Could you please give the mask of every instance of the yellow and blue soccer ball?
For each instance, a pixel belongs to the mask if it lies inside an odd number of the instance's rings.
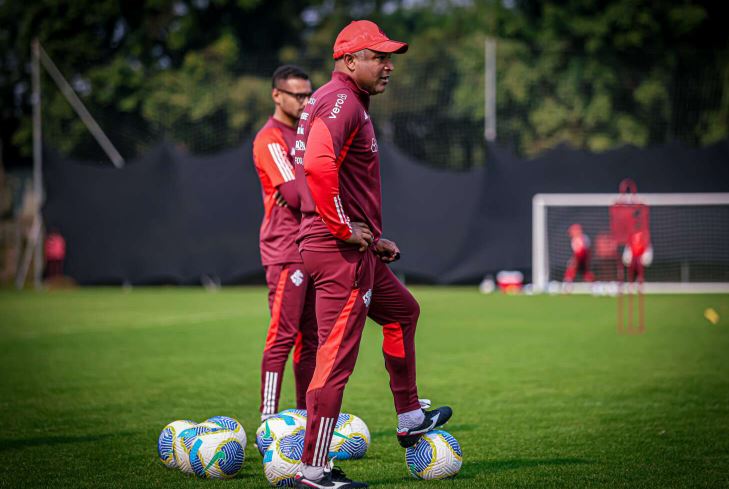
[[[304,409],[287,409],[278,413],[278,415],[286,415],[290,416],[296,420],[301,426],[305,427],[307,422],[307,411]]]
[[[244,451],[245,447],[240,441],[239,433],[229,429],[214,430],[204,431],[193,437],[189,455],[189,463],[195,475],[204,478],[226,479],[234,477],[241,469],[244,461]]]
[[[210,432],[222,431],[225,429],[212,423],[201,423],[185,429],[178,433],[173,442],[173,449],[176,465],[182,472],[190,474],[194,473],[190,460],[190,454],[194,444],[199,434]]]
[[[203,423],[211,423],[220,427],[234,432],[236,438],[244,448],[247,446],[247,437],[242,424],[234,418],[225,416],[215,416],[208,419]]]
[[[415,445],[406,449],[406,464],[412,476],[416,478],[428,480],[449,478],[456,476],[462,466],[462,453],[460,445],[452,435],[442,430],[433,430],[422,436]]]
[[[341,460],[354,459],[358,459],[364,457],[369,446],[370,442],[370,433],[367,426],[362,419],[354,415],[346,413],[340,413],[335,426],[329,450],[329,457]]]
[[[294,416],[287,414],[281,413],[263,421],[256,432],[256,445],[260,453],[263,455],[269,447],[275,440],[295,433],[295,432],[304,430],[306,425],[305,417],[302,424],[300,417]]]
[[[296,433],[276,439],[270,445],[263,455],[263,467],[264,473],[268,481],[275,487],[293,487],[295,484],[295,475],[301,468],[301,460],[304,448],[305,431],[301,429]]]
[[[161,432],[158,439],[158,454],[160,459],[167,467],[172,468],[177,467],[177,462],[174,455],[173,445],[174,441],[178,434],[187,429],[194,426],[196,422],[189,420],[177,420],[166,425]]]

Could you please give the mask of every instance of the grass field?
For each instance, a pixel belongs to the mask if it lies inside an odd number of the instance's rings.
[[[343,410],[364,417],[372,433],[372,444],[365,460],[341,463],[349,476],[378,487],[642,487],[729,487],[729,295],[647,297],[648,332],[641,336],[618,336],[615,331],[615,300],[582,296],[534,297],[484,296],[469,288],[421,288],[413,289],[423,308],[417,338],[420,395],[454,407],[454,418],[446,428],[461,442],[465,464],[456,480],[420,483],[408,477],[403,454],[394,437],[395,420],[380,349],[381,333],[376,325],[367,323],[358,364],[345,393]],[[258,423],[259,361],[268,319],[263,288],[227,288],[214,294],[200,289],[158,288],[132,290],[100,289],[39,293],[0,292],[0,487],[268,487],[252,439]],[[156,438],[167,421],[183,418],[202,420],[219,413],[241,419],[250,437],[243,472],[233,481],[202,481],[162,467],[156,456]],[[282,408],[294,403],[290,369],[284,383]],[[714,326],[702,317],[707,306],[717,310],[722,319]]]

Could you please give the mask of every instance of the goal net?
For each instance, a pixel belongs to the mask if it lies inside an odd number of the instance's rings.
[[[650,208],[650,238],[653,250],[653,261],[645,270],[645,293],[704,292],[729,292],[729,193],[676,193],[672,194],[638,194],[638,200]],[[618,264],[622,261],[623,247],[615,245],[611,232],[610,207],[618,201],[619,194],[538,194],[533,197],[532,238],[533,287],[536,293],[559,289],[573,255],[569,227],[579,223],[590,244],[590,270],[594,283],[586,283],[584,269],[578,272],[570,288],[575,292],[589,292],[617,280]]]

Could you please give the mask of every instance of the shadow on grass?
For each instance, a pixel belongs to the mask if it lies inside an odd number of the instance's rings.
[[[466,476],[463,478],[468,478],[478,473],[482,473],[486,472],[490,473],[509,470],[515,470],[540,466],[550,466],[571,465],[592,464],[592,461],[578,458],[547,458],[545,459],[516,459],[464,462],[460,476]]]
[[[95,442],[103,440],[107,438],[123,435],[125,433],[115,433],[111,434],[88,435],[76,436],[49,436],[21,439],[0,439],[0,452],[8,450],[36,447],[51,446],[78,443]]]
[[[460,472],[456,477],[456,480],[463,480],[474,479],[477,475],[487,473],[492,473],[509,470],[515,470],[540,466],[552,466],[569,465],[590,464],[595,463],[589,460],[574,458],[549,458],[547,459],[515,459],[486,461],[464,462]],[[366,480],[371,486],[407,482],[412,482],[414,478],[406,476],[401,479],[396,479]]]
[[[457,432],[472,431],[477,430],[480,426],[473,424],[466,424],[453,423],[437,428],[450,432]],[[393,428],[386,430],[379,430],[370,432],[372,438],[387,437],[395,437],[396,430],[393,424]]]

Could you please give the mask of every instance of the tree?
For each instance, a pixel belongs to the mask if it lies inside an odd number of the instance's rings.
[[[62,4],[48,0],[33,2],[0,2],[0,23],[11,27],[0,35],[0,47],[5,54],[0,61],[1,137],[5,148],[12,148],[6,159],[13,162],[29,157],[31,149],[31,109],[29,76],[30,42],[36,36],[103,128],[112,128],[110,137],[127,158],[146,146],[152,134],[163,137],[172,122],[206,122],[220,117],[222,131],[227,123],[242,124],[241,117],[215,111],[206,101],[221,107],[220,96],[228,88],[238,88],[233,98],[241,100],[241,83],[232,79],[235,73],[261,75],[265,80],[276,66],[276,50],[299,44],[303,25],[298,13],[308,2],[286,0],[264,2],[260,0],[167,0],[120,2],[113,0],[76,0]],[[43,79],[44,136],[62,151],[84,157],[100,157],[97,146],[47,77]],[[177,93],[160,103],[162,90],[190,88],[212,94],[203,98]],[[189,112],[184,115],[171,111],[177,102],[177,109]],[[182,108],[180,97],[186,98],[188,104]]]
[[[353,18],[372,18],[394,38],[410,41],[410,52],[396,59],[395,81],[384,95],[372,100],[379,134],[417,158],[437,166],[464,168],[484,163],[483,123],[484,39],[497,38],[497,100],[499,141],[524,155],[534,155],[560,144],[596,151],[628,144],[643,146],[678,139],[694,144],[711,144],[729,135],[729,32],[724,28],[720,3],[636,0],[545,2],[530,0],[468,2],[384,0],[306,0],[159,0],[125,2],[78,0],[61,5],[50,0],[0,3],[0,21],[10,28],[0,33],[0,101],[0,133],[8,162],[30,155],[29,43],[36,35],[125,157],[132,157],[165,137],[195,152],[214,151],[231,146],[250,136],[270,112],[269,75],[279,63],[294,62],[309,70],[315,87],[327,81],[332,67],[331,47],[338,30]],[[85,158],[103,158],[95,142],[47,77],[43,78],[44,139],[62,152]]]

